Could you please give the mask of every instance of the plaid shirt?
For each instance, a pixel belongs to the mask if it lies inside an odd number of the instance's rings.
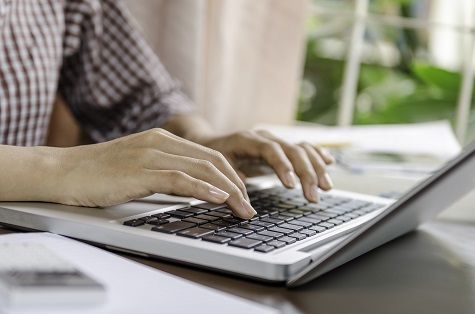
[[[0,0],[0,144],[21,145],[44,145],[56,92],[62,96],[85,132],[95,141],[103,141],[159,126],[173,115],[194,110],[190,101],[182,92],[177,82],[171,78],[143,38],[123,4],[116,0]]]

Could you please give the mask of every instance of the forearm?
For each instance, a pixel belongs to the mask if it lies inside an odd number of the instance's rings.
[[[55,190],[56,179],[58,171],[58,157],[59,149],[44,147],[18,147],[14,146],[0,145],[0,201],[56,201],[52,192]]]

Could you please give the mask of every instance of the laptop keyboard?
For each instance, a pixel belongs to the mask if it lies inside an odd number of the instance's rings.
[[[280,187],[248,193],[251,203],[257,213],[252,219],[247,220],[235,217],[226,204],[217,205],[210,203],[205,203],[125,221],[124,225],[132,227],[151,226],[151,231],[164,233],[246,249],[252,249],[258,252],[267,253],[294,243],[323,232],[356,218],[369,213],[384,206],[379,204],[321,193],[321,201],[317,203],[309,203],[302,195],[301,190],[290,190]]]

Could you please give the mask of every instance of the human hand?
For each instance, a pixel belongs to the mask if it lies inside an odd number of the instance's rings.
[[[251,218],[255,213],[248,201],[244,184],[223,155],[216,151],[178,137],[162,129],[153,129],[103,143],[58,150],[57,158],[61,164],[52,201],[70,205],[95,207],[100,206],[108,206],[147,196],[156,193],[174,194],[184,196],[189,196],[215,203],[227,203],[236,215],[243,218]]]
[[[239,161],[243,159],[252,158],[266,162],[275,172],[284,185],[289,188],[295,187],[296,183],[295,173],[299,178],[306,198],[310,201],[315,202],[319,202],[318,189],[328,190],[332,188],[333,184],[326,170],[326,166],[334,162],[334,158],[320,147],[312,145],[306,142],[298,144],[291,144],[276,137],[267,131],[245,131],[236,133],[222,137],[210,137],[202,139],[199,142],[204,145],[221,152],[228,160],[238,173],[243,181],[247,175],[239,169]]]

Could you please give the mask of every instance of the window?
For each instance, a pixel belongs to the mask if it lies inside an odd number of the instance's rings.
[[[298,120],[330,125],[409,123],[447,119],[451,121],[457,136],[462,144],[475,139],[475,110],[471,110],[474,90],[475,50],[475,1],[469,0],[312,0],[312,13],[307,23],[308,39],[305,68],[299,104]]]

